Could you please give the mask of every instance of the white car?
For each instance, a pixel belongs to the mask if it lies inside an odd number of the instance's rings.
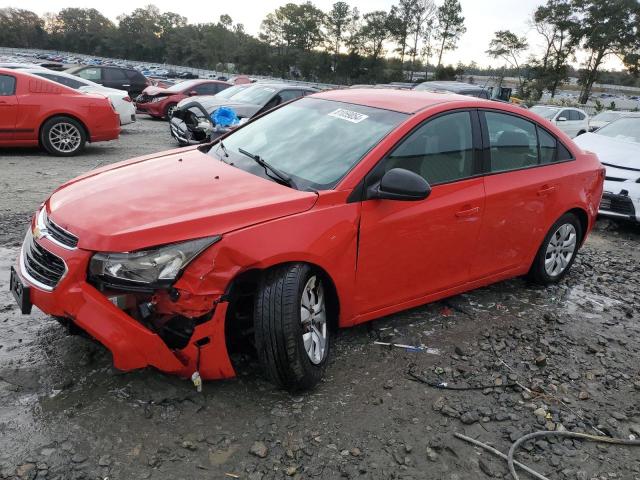
[[[640,117],[640,112],[632,112],[610,111],[604,111],[599,113],[590,119],[589,124],[589,131],[592,132],[620,118],[629,116],[632,117]]]
[[[22,69],[22,71],[45,78],[64,85],[74,89],[90,93],[97,93],[109,98],[120,118],[120,124],[125,125],[136,121],[135,106],[130,97],[127,91],[109,88],[77,76],[64,72],[60,72],[39,68],[35,69]]]
[[[548,120],[569,136],[573,138],[589,131],[589,117],[584,111],[576,108],[547,105],[537,105],[530,108],[529,110]]]
[[[583,149],[595,152],[606,169],[603,198],[598,212],[604,216],[627,219],[640,222],[640,117],[623,117],[601,128],[595,132],[585,134],[575,139],[575,143]]]

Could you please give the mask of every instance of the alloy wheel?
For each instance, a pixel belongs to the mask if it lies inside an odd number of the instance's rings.
[[[545,257],[545,269],[547,274],[552,277],[556,277],[562,273],[568,266],[575,252],[577,244],[577,233],[575,227],[571,223],[567,223],[560,226],[552,235],[547,246]]]
[[[70,123],[64,122],[54,124],[49,131],[48,136],[49,142],[54,149],[62,153],[69,153],[75,151],[80,145],[82,141],[82,137],[80,132],[76,126]]]
[[[304,348],[311,362],[316,365],[320,364],[325,358],[327,350],[327,325],[324,289],[321,281],[316,275],[312,275],[308,280],[303,290],[300,305],[300,311],[302,326]]]
[[[171,119],[177,107],[176,105],[172,105],[168,107],[167,111],[167,115],[168,119]]]

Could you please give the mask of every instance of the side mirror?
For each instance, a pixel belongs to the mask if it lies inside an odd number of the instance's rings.
[[[369,187],[367,194],[367,199],[383,199],[405,201],[418,201],[427,198],[431,192],[431,188],[428,182],[421,176],[411,171],[400,168],[394,168],[385,173],[380,182]]]
[[[562,122],[567,121],[567,118],[562,116],[560,117],[559,118],[558,116],[557,121]]]
[[[197,96],[198,94],[197,92],[192,90],[193,91],[189,91],[187,95],[190,96]]]

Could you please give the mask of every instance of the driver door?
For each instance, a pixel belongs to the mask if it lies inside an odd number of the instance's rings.
[[[0,141],[5,140],[13,140],[15,137],[15,132],[18,106],[16,92],[16,78],[11,75],[2,74],[0,77]]]
[[[465,110],[446,113],[426,121],[398,144],[376,167],[367,177],[367,185],[373,185],[391,168],[404,168],[420,175],[428,181],[432,188],[430,196],[421,201],[366,200],[362,202],[356,278],[357,302],[361,315],[408,302],[462,285],[468,281],[470,265],[475,252],[484,206],[484,181],[481,175],[479,122],[476,111]]]

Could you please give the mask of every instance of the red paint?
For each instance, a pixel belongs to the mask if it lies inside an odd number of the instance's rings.
[[[60,115],[72,117],[81,122],[88,133],[88,141],[95,142],[117,139],[120,132],[120,124],[119,117],[111,105],[108,99],[101,95],[84,93],[45,79],[12,69],[0,69],[0,75],[7,75],[16,79],[15,95],[0,95],[0,147],[26,147],[39,145],[40,128],[47,119]]]
[[[179,91],[169,91],[165,88],[158,86],[149,86],[144,89],[142,94],[149,97],[160,98],[161,100],[154,102],[141,103],[141,102],[136,103],[136,109],[138,113],[145,113],[155,117],[161,118],[165,116],[167,108],[170,104],[176,104],[182,100],[190,96],[190,93],[202,85],[220,85],[226,88],[232,85],[228,83],[216,80],[205,80],[194,83],[193,81],[187,80],[189,86]]]
[[[195,368],[198,352],[196,341],[207,336],[210,342],[200,348],[200,372],[203,378],[226,378],[234,374],[226,352],[224,330],[227,304],[223,296],[236,276],[248,270],[263,270],[285,262],[308,262],[322,269],[335,285],[340,305],[339,325],[346,327],[528,272],[546,231],[568,210],[578,209],[588,216],[587,234],[593,224],[602,192],[602,168],[595,155],[583,152],[555,127],[544,125],[563,142],[576,160],[490,175],[434,186],[430,197],[420,202],[400,202],[383,200],[347,201],[355,186],[402,137],[432,115],[457,108],[479,108],[510,112],[538,122],[540,118],[511,105],[449,95],[385,90],[348,90],[320,93],[319,97],[394,109],[410,113],[406,121],[369,152],[332,191],[300,192],[252,175],[210,158],[194,147],[133,159],[88,173],[60,187],[45,205],[54,221],[80,237],[79,249],[70,253],[42,238],[39,243],[64,259],[70,271],[51,294],[34,289],[34,303],[47,313],[71,317],[112,351],[117,368],[130,369],[150,365],[164,371],[189,376]],[[180,299],[172,301],[165,291],[154,295],[159,312],[196,318],[212,311],[212,319],[199,325],[189,345],[181,351],[170,351],[159,337],[113,306],[105,297],[86,283],[87,262],[94,251],[127,251],[219,233],[223,238],[194,260],[174,285]]]

